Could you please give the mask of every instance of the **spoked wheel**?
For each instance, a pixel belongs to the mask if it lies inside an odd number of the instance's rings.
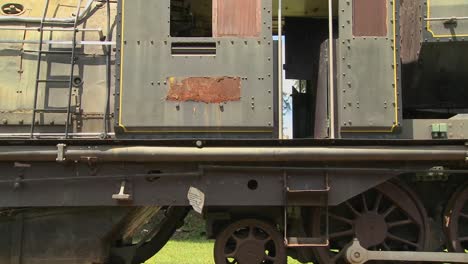
[[[352,241],[354,237],[358,238],[362,246],[370,250],[393,251],[419,251],[425,248],[425,237],[427,229],[427,222],[426,213],[423,206],[411,191],[399,183],[387,182],[375,188],[353,198],[338,206],[329,209],[329,233],[330,247],[315,248],[314,252],[320,264],[341,263],[346,263],[344,248]],[[320,209],[313,209],[311,217],[310,230],[316,236],[320,236],[325,229],[325,213]]]
[[[445,227],[448,240],[449,248],[451,251],[460,252],[466,252],[468,249],[468,183],[466,185],[460,188],[451,198],[446,210],[445,217]]]
[[[286,264],[286,252],[283,237],[273,225],[259,220],[250,219],[238,221],[230,225],[219,234],[216,240],[214,250],[215,263],[218,264],[268,264]]]

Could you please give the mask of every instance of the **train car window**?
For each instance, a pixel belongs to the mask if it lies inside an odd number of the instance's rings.
[[[261,0],[213,0],[213,37],[227,37],[231,36],[236,37],[259,37],[261,30]]]
[[[387,27],[388,29],[387,20],[388,13],[387,10],[387,0],[353,0],[353,35],[359,37],[382,37],[387,36]]]
[[[212,37],[213,11],[213,0],[171,0],[170,21],[170,31],[171,37]]]

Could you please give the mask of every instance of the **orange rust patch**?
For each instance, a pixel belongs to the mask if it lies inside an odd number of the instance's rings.
[[[239,77],[190,77],[178,81],[176,78],[170,78],[169,81],[170,88],[165,100],[183,102],[188,101],[210,103],[218,103],[232,101],[240,101],[241,95],[241,81]]]

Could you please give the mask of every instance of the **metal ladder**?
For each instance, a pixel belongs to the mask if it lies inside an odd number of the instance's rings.
[[[39,33],[39,40],[37,54],[38,55],[37,62],[36,76],[34,94],[34,100],[32,112],[32,118],[30,134],[30,138],[34,138],[34,134],[36,126],[36,115],[39,113],[66,113],[66,119],[64,137],[66,140],[69,136],[69,127],[72,121],[71,118],[71,103],[73,88],[74,70],[76,63],[76,53],[78,26],[81,8],[82,0],[78,0],[74,23],[50,22],[46,20],[50,2],[50,0],[45,0],[45,4],[40,26],[38,29]],[[49,108],[45,107],[41,109],[38,108],[38,99],[39,87],[41,83],[47,84],[50,83],[68,83],[68,100],[66,108]],[[70,50],[62,51],[53,51],[49,50],[45,51],[43,50],[44,40],[44,26],[48,25],[53,26],[62,26],[66,24],[71,26],[73,26],[73,38]],[[41,79],[41,68],[42,56],[47,54],[64,55],[70,55],[70,74],[68,80],[52,79]],[[53,28],[48,31],[53,31]]]
[[[330,190],[329,180],[327,172],[316,178],[322,178],[323,182],[312,188],[307,188],[303,189],[303,185],[299,182],[295,184],[293,182],[294,177],[289,179],[288,174],[284,171],[284,196],[285,200],[284,215],[284,233],[285,245],[290,248],[313,247],[325,247],[329,245],[328,228],[329,224],[328,221],[328,197]],[[324,210],[325,226],[325,233],[315,237],[300,237],[290,236],[288,230],[288,206],[313,206],[318,207]]]

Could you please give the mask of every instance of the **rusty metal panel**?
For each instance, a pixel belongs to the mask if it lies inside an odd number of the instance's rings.
[[[387,0],[353,0],[353,36],[387,36]]]
[[[241,95],[241,81],[239,77],[193,77],[185,78],[181,80],[173,77],[172,76],[169,80],[170,89],[166,98],[169,101],[176,101],[183,102],[187,101],[209,103],[218,103],[232,101],[240,101]]]
[[[216,37],[230,36],[247,37],[256,37],[260,35],[261,29],[261,0],[213,0],[213,36]]]

